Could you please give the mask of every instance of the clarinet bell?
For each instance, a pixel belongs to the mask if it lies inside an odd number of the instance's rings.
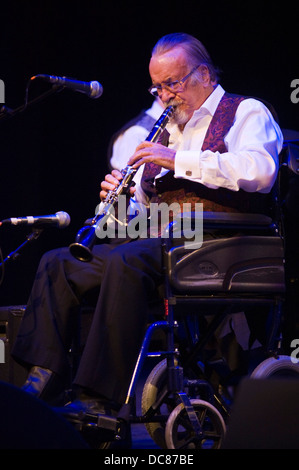
[[[78,231],[75,242],[69,246],[70,252],[74,257],[80,261],[89,262],[91,261],[93,257],[92,253],[92,249],[94,245],[96,237],[95,229],[96,230],[94,225],[90,226],[85,226]]]

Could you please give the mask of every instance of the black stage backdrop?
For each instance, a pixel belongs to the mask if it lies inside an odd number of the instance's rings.
[[[279,114],[281,127],[299,130],[299,104],[291,102],[291,81],[299,79],[297,13],[296,2],[213,2],[184,0],[167,2],[145,2],[89,0],[59,1],[20,1],[8,1],[1,5],[0,54],[0,79],[5,83],[5,105],[14,110],[24,103],[26,86],[31,76],[38,74],[65,76],[84,81],[98,80],[103,86],[105,92],[99,99],[93,100],[80,93],[64,90],[36,103],[12,118],[0,120],[0,154],[1,160],[0,183],[0,219],[20,216],[53,214],[58,211],[67,211],[71,217],[71,225],[64,230],[48,229],[36,241],[25,248],[17,260],[5,263],[4,279],[0,287],[0,305],[12,305],[26,303],[40,256],[47,250],[71,243],[85,219],[94,215],[101,181],[107,171],[106,151],[111,135],[143,108],[150,106],[148,63],[152,47],[160,36],[171,32],[184,31],[196,36],[206,45],[215,63],[223,70],[221,82],[227,91],[261,97],[271,102]],[[18,227],[0,227],[0,245],[5,258],[23,242],[30,230]],[[35,79],[28,90],[30,101],[51,88],[49,84]]]

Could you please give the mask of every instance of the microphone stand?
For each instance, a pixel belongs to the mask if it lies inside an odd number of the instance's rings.
[[[30,82],[29,80],[26,89],[25,96],[25,100],[24,104],[15,109],[11,109],[3,105],[0,110],[0,121],[3,119],[7,119],[13,117],[21,112],[25,111],[28,107],[41,101],[45,99],[55,93],[62,90],[64,88],[57,85],[53,85],[51,89],[43,93],[32,100],[28,101],[28,93]],[[2,272],[0,274],[0,287],[2,283],[4,278],[4,265],[9,261],[14,261],[20,256],[20,252],[26,245],[35,240],[39,237],[43,230],[41,229],[35,229],[32,233],[28,235],[25,241],[17,248],[13,251],[3,260],[1,248],[0,249],[0,267]]]
[[[7,262],[11,260],[14,261],[17,259],[20,254],[19,252],[28,244],[33,241],[37,240],[43,231],[43,229],[35,229],[28,235],[27,236],[25,241],[17,248],[13,251],[0,263],[0,267],[1,267]]]
[[[3,119],[7,119],[13,117],[21,112],[22,112],[30,106],[39,102],[45,99],[49,96],[57,92],[62,90],[63,88],[62,86],[54,85],[51,89],[45,92],[33,99],[27,102],[27,99],[24,104],[15,109],[11,109],[5,106],[5,105],[1,107],[0,112],[0,120]]]

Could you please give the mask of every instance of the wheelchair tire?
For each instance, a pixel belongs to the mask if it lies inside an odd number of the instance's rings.
[[[265,360],[256,367],[253,371],[250,376],[252,378],[259,378],[263,379],[273,377],[271,378],[280,377],[290,377],[299,378],[299,363],[292,362],[291,357],[285,355],[281,355],[276,357],[271,357]]]
[[[167,364],[166,359],[158,363],[149,374],[144,385],[142,394],[141,407],[143,416],[156,401],[160,392],[167,386]],[[165,421],[157,422],[146,422],[145,426],[152,440],[162,449],[166,449],[165,434],[166,418]],[[170,406],[170,410],[168,414],[175,408],[176,404]],[[163,403],[167,408],[169,411],[169,404]],[[162,410],[160,409],[156,411],[161,414]]]
[[[194,432],[184,406],[182,403],[175,408],[170,415],[166,424],[165,435],[166,444],[168,449],[219,449],[222,444],[226,430],[226,426],[222,417],[218,410],[210,403],[206,401],[198,399],[191,399],[190,401],[196,413],[202,428],[203,434],[201,437],[197,437]]]

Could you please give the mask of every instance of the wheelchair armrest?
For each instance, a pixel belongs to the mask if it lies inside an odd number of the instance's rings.
[[[272,218],[263,214],[249,213],[212,212],[208,211],[200,213],[190,212],[180,214],[180,220],[176,220],[170,223],[164,233],[164,238],[171,238],[174,231],[180,229],[179,222],[183,220],[190,221],[192,227],[192,221],[194,222],[202,216],[202,227],[200,226],[203,230],[219,229],[240,230],[269,230],[272,232],[277,232],[277,227]]]
[[[224,226],[231,225],[239,228],[240,226],[250,228],[269,228],[273,225],[273,220],[268,216],[262,214],[250,213],[238,213],[216,212],[203,212],[203,224],[207,226]]]

